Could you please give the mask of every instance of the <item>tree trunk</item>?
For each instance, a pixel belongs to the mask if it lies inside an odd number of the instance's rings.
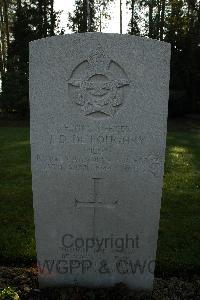
[[[102,19],[101,6],[100,9],[100,32],[102,32]]]
[[[42,6],[43,2],[42,4],[43,1],[39,0],[38,3],[38,33],[40,38],[44,37],[43,34],[43,4]]]
[[[161,0],[161,13],[160,28],[160,39],[162,42],[163,38],[164,29],[165,13],[165,0]]]
[[[8,17],[8,11],[7,0],[3,0],[3,11],[4,15],[5,29],[6,35],[7,47],[8,49],[9,43],[9,32]]]
[[[0,9],[0,23],[1,27],[0,25],[1,30],[0,28],[1,34],[1,56],[2,66],[1,68],[3,72],[5,71],[6,57],[6,52],[5,37],[5,33],[4,18],[3,11],[3,7],[1,4]]]
[[[90,0],[87,0],[87,32],[90,32],[91,30],[91,20],[90,5]]]
[[[156,24],[156,36],[154,35],[158,40],[160,37],[160,30],[161,14],[161,1],[163,0],[157,0],[157,9]]]
[[[52,37],[54,34],[55,23],[54,8],[54,0],[50,0],[50,19],[51,21],[50,34]]]
[[[198,68],[196,64],[195,55],[195,51],[198,46],[199,40],[200,39],[196,36],[195,19],[195,13],[197,13],[197,18],[199,17],[198,12],[198,11],[195,6],[191,7],[190,16],[190,22],[188,36],[189,34],[189,46],[188,61],[190,73],[189,80],[189,87],[191,98],[191,102],[192,112],[197,112],[197,103],[198,99],[197,94],[197,78]]]
[[[148,33],[149,38],[152,38],[153,36],[153,0],[149,0],[149,35]]]
[[[120,0],[120,34],[122,34],[122,0]]]
[[[21,10],[21,0],[17,0],[17,8],[20,12]]]
[[[43,36],[46,37],[48,36],[48,27],[47,12],[47,0],[43,0],[43,18],[44,22],[43,31]],[[40,1],[42,0],[38,0]]]
[[[2,43],[0,40],[0,75],[1,87],[2,89],[2,83],[4,75],[4,69],[3,58],[2,47]]]
[[[135,34],[134,33],[134,10],[135,0],[132,0],[131,5],[131,35]]]
[[[78,32],[87,32],[88,30],[88,17],[87,6],[88,2],[87,1],[89,0],[83,0],[83,17],[82,21],[78,24]]]

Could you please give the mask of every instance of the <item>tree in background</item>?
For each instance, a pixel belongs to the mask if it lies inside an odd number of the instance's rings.
[[[114,0],[76,0],[75,3],[75,8],[73,12],[68,14],[68,21],[69,21],[67,25],[69,29],[76,33],[87,32],[102,31],[103,23],[105,20],[110,18],[109,10],[110,4],[114,2]]]
[[[128,33],[153,38],[171,43],[172,47],[171,64],[170,93],[169,110],[171,114],[182,114],[186,112],[196,112],[200,110],[200,10],[200,0],[124,0],[131,13],[130,21],[128,27]],[[7,112],[17,111],[25,115],[28,111],[28,43],[32,40],[53,35],[57,33],[58,15],[54,10],[54,0],[0,0],[0,77],[2,85],[2,91],[0,95],[0,108]],[[68,26],[73,32],[102,31],[106,20],[110,17],[109,10],[110,4],[115,1],[119,9],[121,0],[75,0],[75,8],[73,12],[69,14],[69,21]]]
[[[75,9],[73,13],[69,13],[68,17],[69,21],[67,25],[69,29],[70,29],[74,32],[80,33],[81,32],[86,32],[90,31],[92,32],[96,30],[95,21],[95,5],[94,0],[76,0],[75,3]]]
[[[7,58],[4,71],[2,74],[2,91],[0,101],[1,108],[6,112],[11,112],[15,111],[19,113],[23,116],[27,115],[29,110],[28,91],[28,72],[29,50],[29,42],[33,40],[49,36],[55,34],[57,15],[54,11],[53,6],[54,2],[47,0],[33,0],[27,1],[17,0],[13,8],[13,16],[12,25],[10,25],[10,41],[7,50]]]
[[[131,12],[131,19],[129,24],[128,33],[137,35],[146,36],[171,43],[172,48],[171,61],[170,95],[169,108],[169,112],[174,115],[187,113],[190,112],[196,112],[200,110],[200,25],[200,0],[127,0],[127,5]]]
[[[8,47],[7,60],[6,71],[2,78],[2,90],[1,101],[2,107],[5,111],[10,112],[14,110],[19,110],[22,112],[27,109],[28,103],[28,42],[33,39],[32,32],[31,28],[29,27],[28,16],[29,9],[26,3],[22,8],[21,1],[18,1],[17,6],[16,13],[13,25],[12,32],[12,41]]]
[[[139,27],[140,19],[137,12],[139,9],[139,5],[141,4],[136,1],[138,0],[127,0],[126,3],[126,4],[128,8],[131,12],[131,19],[128,25],[128,33],[132,35],[140,35],[140,29]]]
[[[122,34],[122,0],[119,1],[120,11],[120,34]]]
[[[115,0],[95,0],[95,9],[96,15],[95,13],[96,18],[95,19],[97,31],[102,32],[102,29],[106,27],[105,26],[106,21],[111,19],[110,12],[110,7],[113,2],[115,2]]]
[[[1,0],[0,3],[0,79],[1,81],[6,71],[7,57],[7,53],[9,45],[10,39],[10,27],[12,20],[12,12],[11,8],[13,4],[13,1],[9,0]]]
[[[171,73],[170,88],[171,92],[170,103],[170,112],[178,113],[181,114],[187,112],[194,112],[198,110],[198,102],[200,98],[200,63],[199,65],[200,57],[200,2],[195,0],[188,1],[186,0],[170,0],[166,5],[164,36],[164,41],[170,42],[172,47],[171,64]]]

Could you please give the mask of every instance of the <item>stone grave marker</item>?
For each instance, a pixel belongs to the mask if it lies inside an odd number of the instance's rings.
[[[135,289],[151,290],[153,283],[163,178],[165,151],[169,79],[170,45],[156,40],[125,35],[93,33],[87,33],[52,37],[30,42],[30,101],[31,123],[32,177],[38,266],[40,271],[39,280],[41,286],[62,286],[68,284],[78,284],[84,286],[110,286],[122,282]]]

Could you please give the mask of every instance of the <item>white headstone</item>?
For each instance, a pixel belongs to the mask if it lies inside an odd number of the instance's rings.
[[[30,99],[31,121],[32,173],[38,267],[40,271],[39,279],[41,286],[61,286],[67,284],[77,284],[87,286],[110,286],[120,282],[126,283],[129,287],[139,289],[152,289],[162,189],[165,149],[169,76],[170,45],[160,41],[126,35],[91,33],[51,37],[30,43]]]

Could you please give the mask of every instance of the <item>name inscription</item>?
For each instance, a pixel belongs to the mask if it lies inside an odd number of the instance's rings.
[[[86,173],[91,171],[108,173],[114,170],[122,171],[126,173],[134,172],[141,173],[148,172],[156,177],[160,175],[160,166],[161,158],[159,154],[155,155],[144,155],[136,153],[134,157],[129,155],[128,156],[127,148],[136,149],[142,149],[148,141],[146,135],[133,135],[134,130],[127,125],[109,126],[102,125],[94,129],[82,124],[75,124],[73,125],[65,125],[58,132],[48,136],[46,143],[50,151],[45,151],[36,155],[36,162],[39,168],[45,171],[52,170],[66,170],[74,172],[82,172]],[[115,154],[117,158],[117,161],[112,160]]]

